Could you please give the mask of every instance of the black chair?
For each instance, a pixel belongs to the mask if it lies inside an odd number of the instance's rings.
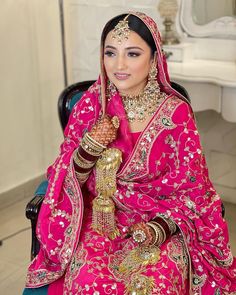
[[[72,85],[68,87],[63,91],[59,97],[58,102],[58,111],[60,123],[63,131],[66,126],[72,109],[75,104],[82,96],[85,91],[96,81],[91,80],[89,81],[79,82]],[[48,183],[46,179],[40,184],[35,193],[31,201],[27,204],[26,209],[26,216],[31,222],[32,235],[31,254],[31,260],[35,257],[39,251],[39,243],[36,236],[36,228],[37,220],[41,205],[43,201],[47,188]],[[190,99],[187,91],[184,87],[179,84],[175,82],[171,82],[172,87],[175,89],[190,101]],[[222,213],[224,215],[224,209]]]

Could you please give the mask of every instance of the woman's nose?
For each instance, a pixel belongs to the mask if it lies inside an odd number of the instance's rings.
[[[117,60],[117,68],[118,70],[122,70],[126,68],[126,64],[125,59],[123,56],[119,56]]]

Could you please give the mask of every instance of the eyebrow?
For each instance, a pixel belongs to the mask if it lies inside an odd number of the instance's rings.
[[[125,50],[137,49],[143,51],[145,51],[141,48],[136,46],[132,46],[130,47],[126,47]],[[109,48],[112,49],[117,50],[117,48],[113,46],[109,45],[108,44],[105,48],[105,49]]]

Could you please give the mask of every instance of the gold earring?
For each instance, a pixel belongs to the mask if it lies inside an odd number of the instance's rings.
[[[114,83],[109,80],[107,82],[107,88],[106,95],[108,100],[112,98],[111,97],[115,94],[117,90],[114,84]]]
[[[161,94],[160,93],[160,88],[159,84],[157,80],[157,76],[158,72],[156,64],[156,55],[154,55],[154,58],[151,66],[150,69],[148,77],[148,81],[146,86],[145,88],[150,96],[153,98],[157,95]]]
[[[158,72],[155,61],[153,60],[152,64],[150,68],[148,79],[150,81],[157,80],[157,76]]]

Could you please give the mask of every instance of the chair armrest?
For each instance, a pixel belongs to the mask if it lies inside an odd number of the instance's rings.
[[[31,220],[33,220],[37,219],[40,208],[44,198],[44,196],[46,192],[48,184],[48,183],[47,179],[40,184],[35,193],[33,198],[27,204],[25,213],[27,218]]]
[[[223,201],[221,205],[222,211],[222,216],[224,219],[225,213],[225,207],[223,203]]]
[[[44,195],[37,195],[33,197],[28,204],[27,204],[25,213],[27,218],[28,219],[33,220],[37,219],[40,208],[44,198]]]
[[[25,214],[28,219],[30,219],[31,223],[31,231],[32,235],[31,248],[31,259],[32,261],[37,254],[38,254],[40,247],[40,245],[36,235],[36,226],[39,212],[47,189],[48,183],[47,179],[38,186],[33,198],[30,200],[26,206]]]

